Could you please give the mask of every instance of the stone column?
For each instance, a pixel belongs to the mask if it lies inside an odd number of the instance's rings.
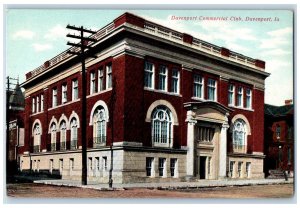
[[[218,178],[221,179],[225,178],[226,176],[226,170],[227,152],[227,131],[229,127],[228,123],[226,121],[221,127],[221,131],[219,141],[219,173]]]
[[[197,121],[192,117],[193,112],[191,110],[187,112],[187,120],[186,118],[187,126],[187,149],[186,168],[186,176],[188,179],[194,177],[195,155],[195,148],[194,133],[195,125]]]

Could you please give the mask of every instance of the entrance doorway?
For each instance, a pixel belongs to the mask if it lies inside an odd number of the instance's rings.
[[[206,161],[207,157],[203,156],[200,156],[200,158],[199,163],[200,161],[199,167],[199,171],[200,179],[206,179]]]

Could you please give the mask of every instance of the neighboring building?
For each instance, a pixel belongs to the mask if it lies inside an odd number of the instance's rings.
[[[81,142],[80,119],[86,119],[87,140],[88,180],[107,182],[110,165],[110,146],[113,140],[113,183],[150,182],[202,179],[245,178],[263,178],[264,106],[264,93],[265,79],[269,74],[264,71],[265,63],[203,41],[185,33],[181,33],[129,13],[125,13],[92,36],[97,39],[97,43],[89,43],[96,58],[88,58],[85,64],[87,68],[87,118],[81,118],[81,64],[79,58],[66,52],[61,53],[38,68],[26,74],[26,80],[22,85],[25,89],[25,147],[19,151],[23,171],[29,170],[59,173],[64,178],[81,179]]]
[[[265,151],[264,151],[266,155],[264,169],[267,176],[275,170],[283,170],[288,172],[290,176],[293,176],[294,168],[294,106],[291,100],[287,100],[284,106],[276,106],[265,104]]]
[[[8,176],[10,176],[17,172],[18,165],[18,149],[19,147],[24,145],[24,113],[25,99],[20,87],[17,83],[14,90],[9,92],[9,105],[7,110],[9,122],[9,137],[8,156],[7,160],[8,164],[8,168],[7,172]]]

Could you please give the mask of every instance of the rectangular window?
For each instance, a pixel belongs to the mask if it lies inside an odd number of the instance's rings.
[[[102,158],[103,170],[107,170],[107,157],[105,156],[103,157]]]
[[[146,62],[145,61],[144,77],[145,81],[144,79],[145,84],[144,82],[145,87],[154,89],[154,65],[152,63]]]
[[[62,104],[67,102],[67,84],[63,84],[62,87]]]
[[[59,169],[61,176],[63,172],[63,159],[59,159]]]
[[[209,176],[211,173],[211,157],[207,157],[207,172]]]
[[[42,93],[41,98],[41,110],[43,113],[44,109],[44,97]]]
[[[88,170],[91,171],[92,171],[93,167],[92,162],[92,157],[89,157],[88,160]]]
[[[178,94],[179,94],[180,83],[179,80],[179,71],[177,69],[173,69],[172,72],[171,88],[171,92]]]
[[[251,101],[252,93],[251,89],[246,89],[246,107],[247,109],[251,109],[252,105],[251,107],[252,103],[252,101],[251,103],[252,99]]]
[[[166,176],[165,172],[165,168],[166,158],[159,158],[159,176],[164,177]]]
[[[106,66],[106,87],[107,89],[112,88],[112,65],[110,64]]]
[[[90,75],[90,94],[92,94],[96,92],[96,83],[95,76],[95,72],[91,72]]]
[[[230,83],[228,90],[228,105],[230,105],[234,106],[235,101],[234,97],[235,99],[235,91],[234,93],[235,89],[235,86],[231,84]]]
[[[167,91],[167,67],[165,66],[160,66],[159,73],[159,84],[158,89],[160,90]]]
[[[194,91],[193,96],[198,98],[202,98],[203,100],[203,80],[202,76],[198,75],[194,75]]]
[[[32,113],[35,113],[35,98],[32,98]]]
[[[243,88],[242,87],[238,87],[237,98],[237,106],[239,107],[243,107]]]
[[[72,173],[74,170],[74,158],[70,158],[69,163],[69,167],[70,175],[72,175]]]
[[[56,107],[57,105],[57,88],[54,88],[52,91],[52,107]]]
[[[146,157],[146,175],[149,176],[154,176],[153,173],[153,164],[154,158],[152,157]]]
[[[49,164],[49,170],[52,175],[53,169],[53,159],[50,159]]]
[[[99,157],[95,157],[95,168],[98,173],[100,170],[100,162]]]
[[[233,173],[234,167],[235,162],[234,161],[230,161],[229,167],[230,177],[233,177]]]
[[[170,171],[171,177],[177,177],[178,175],[177,173],[178,171],[177,165],[178,167],[177,163],[177,159],[175,158],[171,158],[170,161]]]
[[[251,177],[250,176],[251,167],[251,163],[250,162],[246,162],[246,170],[247,178]]]
[[[35,99],[37,99],[36,112],[39,112],[39,107],[40,103],[39,100],[39,96],[37,96],[37,98]]]
[[[243,162],[238,162],[238,177],[241,177],[241,173],[242,167]]]
[[[216,80],[210,79],[208,79],[207,87],[209,88],[207,88],[208,92],[208,100],[215,101],[216,101]]]
[[[100,68],[98,71],[98,92],[105,90],[104,89],[104,72],[103,68]]]
[[[37,160],[37,168],[36,168],[39,173],[40,164],[40,160]]]
[[[73,101],[78,99],[78,80],[76,79],[77,80],[73,80],[72,83],[72,99]]]

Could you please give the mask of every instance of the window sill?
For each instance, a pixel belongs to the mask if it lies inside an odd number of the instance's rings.
[[[173,96],[182,97],[182,95],[177,93],[170,92],[156,89],[145,87],[144,86],[144,90],[155,92],[169,95]]]
[[[250,108],[245,108],[237,106],[232,105],[228,105],[228,107],[234,108],[237,109],[249,111],[254,112],[254,109]]]
[[[64,103],[65,104],[58,105],[54,107],[48,109],[48,111],[59,108],[65,106],[70,105],[68,104],[72,104],[76,102],[80,101],[80,97],[79,99],[72,101]]]
[[[44,111],[39,111],[41,112],[36,112],[36,113],[29,115],[31,116],[29,117],[34,116],[44,113]]]
[[[91,94],[86,97],[87,98],[93,97],[107,92],[112,90],[112,88],[108,88],[108,89],[100,91],[100,92],[95,93]]]

